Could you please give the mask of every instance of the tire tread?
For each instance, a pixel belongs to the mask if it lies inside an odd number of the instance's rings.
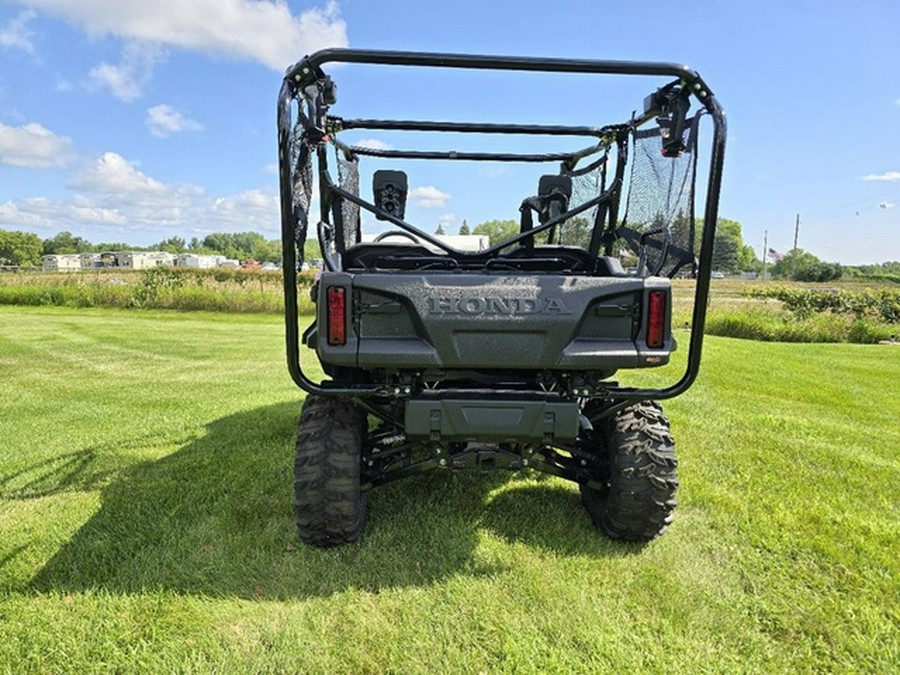
[[[363,532],[366,514],[366,500],[360,489],[360,457],[363,440],[364,413],[342,399],[310,394],[304,403],[299,422],[294,467],[294,512],[299,535],[302,541],[320,547],[334,546],[356,541]]]
[[[678,485],[676,473],[677,465],[674,442],[669,429],[669,422],[658,403],[646,400],[619,411],[603,425],[610,457],[610,474],[608,490],[603,491],[581,486],[582,501],[594,523],[606,535],[614,539],[630,541],[649,541],[665,532],[672,521],[676,503],[675,495]]]

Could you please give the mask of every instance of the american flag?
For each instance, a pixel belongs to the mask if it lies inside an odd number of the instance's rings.
[[[777,262],[784,260],[784,254],[779,252],[774,249],[770,247],[768,250],[768,257],[773,260]]]

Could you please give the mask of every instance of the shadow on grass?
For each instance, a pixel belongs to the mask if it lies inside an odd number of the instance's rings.
[[[490,497],[481,520],[482,527],[510,543],[520,543],[556,554],[598,557],[623,557],[639,553],[646,544],[613,541],[601,535],[591,522],[581,502],[580,494],[576,485],[539,475],[537,485],[531,484],[516,486],[515,482],[495,496]]]
[[[369,519],[365,535],[357,544],[325,550],[301,545],[295,532],[291,499],[293,443],[299,404],[279,404],[225,417],[207,425],[207,434],[160,460],[138,464],[119,472],[103,490],[100,509],[31,581],[31,588],[38,592],[100,590],[129,593],[157,590],[225,597],[280,599],[322,596],[353,590],[372,592],[412,585],[427,585],[456,574],[475,576],[496,574],[496,569],[483,567],[473,555],[480,529],[486,528],[502,537],[562,553],[601,556],[626,555],[635,548],[606,542],[592,529],[575,492],[556,486],[506,490],[489,499],[491,492],[509,481],[509,474],[434,473],[380,487],[369,494]]]
[[[149,437],[129,439],[122,439],[120,443],[99,445],[33,462],[27,466],[0,476],[0,499],[15,500],[26,500],[52,496],[67,492],[96,490],[127,464],[127,459],[122,457],[121,452],[124,448],[137,447],[152,442]]]

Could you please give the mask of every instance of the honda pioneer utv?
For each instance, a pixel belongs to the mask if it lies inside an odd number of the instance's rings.
[[[287,355],[290,375],[307,394],[299,422],[295,463],[295,517],[302,541],[325,547],[357,540],[364,527],[367,490],[383,483],[434,469],[530,468],[577,482],[587,514],[604,534],[620,540],[647,541],[662,533],[671,521],[677,484],[673,438],[658,401],[684,393],[699,372],[725,142],[725,113],[697,72],[677,64],[328,49],[308,56],[287,71],[279,96],[278,121]],[[508,123],[431,119],[339,117],[336,85],[324,67],[333,62],[336,76],[391,72],[397,85],[369,102],[378,109],[389,107],[409,75],[426,71],[428,78],[493,75],[504,86],[527,76],[540,79],[512,108],[526,120]],[[473,189],[518,224],[497,240],[439,236],[406,204],[420,179],[415,172],[432,163],[455,170],[464,164]],[[624,107],[616,124],[535,123],[534,118],[559,112],[590,118],[609,101],[579,92],[579,107],[547,94],[548,80],[575,78],[591,87],[620,80],[640,84],[636,108]],[[645,386],[659,380],[630,370],[665,366],[676,346],[672,331],[672,277],[695,279],[688,355],[668,386]],[[312,208],[317,200],[317,237],[324,266],[311,289],[316,317],[301,335],[298,305],[299,276]],[[530,181],[520,193],[492,186],[491,177],[513,175],[512,166]],[[314,351],[327,377],[318,383],[301,366],[301,345]],[[373,135],[428,141],[411,150],[371,139]],[[359,188],[362,159],[372,160],[370,193]],[[449,149],[448,144],[475,141],[488,142],[474,149]],[[459,93],[476,114],[478,98],[465,89]],[[708,178],[695,200],[698,170]],[[617,374],[637,376],[637,385],[619,381]],[[437,106],[444,92],[429,89]]]

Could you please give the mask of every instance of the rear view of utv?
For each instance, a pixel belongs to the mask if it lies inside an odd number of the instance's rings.
[[[307,394],[300,418],[295,461],[294,508],[301,540],[317,546],[334,546],[359,539],[365,525],[367,491],[384,483],[432,470],[532,469],[576,482],[588,515],[603,534],[618,540],[647,541],[663,533],[672,520],[677,484],[674,442],[659,402],[686,392],[699,371],[725,143],[725,116],[709,87],[692,68],[670,63],[556,59],[334,49],[312,53],[287,71],[279,96],[278,121],[287,357],[291,377]],[[462,87],[466,119],[447,120],[441,113],[439,88],[434,90],[435,115],[416,121],[403,109],[390,119],[341,116],[335,80],[361,71],[381,76],[390,71],[396,85],[370,101],[377,110],[387,109],[414,71],[435,79],[449,75],[450,86],[489,76],[504,84],[536,76],[537,85],[510,104],[512,123],[493,122],[502,100],[488,105]],[[501,217],[519,224],[499,240],[438,236],[434,214],[426,224],[410,197],[428,195],[436,167],[451,167]],[[323,266],[311,290],[315,310],[311,325],[300,326],[298,279],[308,233],[317,237]],[[687,294],[691,331],[679,332],[688,352],[662,371],[677,347],[672,329],[673,283]],[[624,90],[619,81],[635,89],[637,100],[625,100],[616,123],[597,125],[590,117]],[[570,101],[543,95],[554,79],[572,82],[580,82]],[[521,193],[491,186],[492,176],[530,175]],[[307,347],[317,356],[324,378],[300,364]],[[556,124],[554,110],[567,120],[580,114],[585,123]],[[607,92],[590,99],[592,86]],[[493,121],[478,122],[480,109]],[[372,142],[387,134],[392,142]]]

